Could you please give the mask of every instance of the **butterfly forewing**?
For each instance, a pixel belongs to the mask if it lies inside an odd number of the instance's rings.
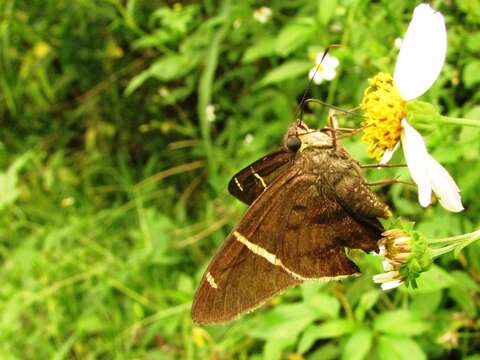
[[[291,163],[292,156],[287,149],[281,149],[279,150],[267,155],[248,166],[232,177],[227,188],[231,194],[243,202],[249,205],[281,174],[288,168]]]

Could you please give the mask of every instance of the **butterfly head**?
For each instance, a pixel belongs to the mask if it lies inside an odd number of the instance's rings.
[[[287,131],[284,142],[285,147],[291,152],[303,151],[304,149],[312,147],[316,147],[323,148],[332,146],[332,138],[324,132],[317,130],[312,129],[307,126],[303,121],[299,119],[292,123],[292,124]]]

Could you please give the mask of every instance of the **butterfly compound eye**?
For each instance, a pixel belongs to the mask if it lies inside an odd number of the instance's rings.
[[[301,147],[301,143],[300,139],[296,136],[288,136],[286,144],[288,149],[293,152],[297,152],[300,148]]]

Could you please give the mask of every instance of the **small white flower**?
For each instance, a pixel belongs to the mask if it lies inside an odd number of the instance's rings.
[[[261,23],[265,23],[269,21],[272,15],[272,11],[271,8],[263,6],[262,7],[255,9],[253,15],[254,19]]]
[[[434,10],[427,4],[420,4],[415,8],[413,16],[401,45],[400,51],[397,60],[393,77],[401,98],[406,101],[412,100],[424,94],[433,84],[438,77],[445,61],[447,44],[447,36],[445,22],[442,14]],[[404,118],[402,122],[401,141],[406,161],[413,180],[418,186],[419,202],[422,207],[430,206],[432,190],[435,193],[441,205],[449,211],[458,212],[464,209],[461,200],[458,187],[448,173],[428,152],[422,137]],[[390,160],[396,148],[392,150],[386,150],[380,163],[385,163]]]
[[[335,57],[328,54],[324,57],[322,62],[323,52],[317,54],[316,59],[316,65],[310,70],[309,75],[309,79],[313,78],[313,82],[318,85],[324,81],[330,81],[334,79],[336,75],[336,69],[339,64],[339,60]]]
[[[207,121],[212,122],[214,122],[216,118],[215,111],[215,106],[211,104],[210,104],[206,106],[206,115]]]
[[[244,141],[245,144],[249,144],[253,141],[254,137],[251,133],[249,133],[245,136]]]

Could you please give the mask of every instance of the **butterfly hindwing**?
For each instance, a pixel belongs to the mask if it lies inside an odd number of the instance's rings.
[[[282,148],[282,149],[269,154],[251,164],[233,176],[228,185],[228,189],[231,194],[243,202],[249,205],[282,173],[288,168],[291,163],[291,155],[287,149]]]

